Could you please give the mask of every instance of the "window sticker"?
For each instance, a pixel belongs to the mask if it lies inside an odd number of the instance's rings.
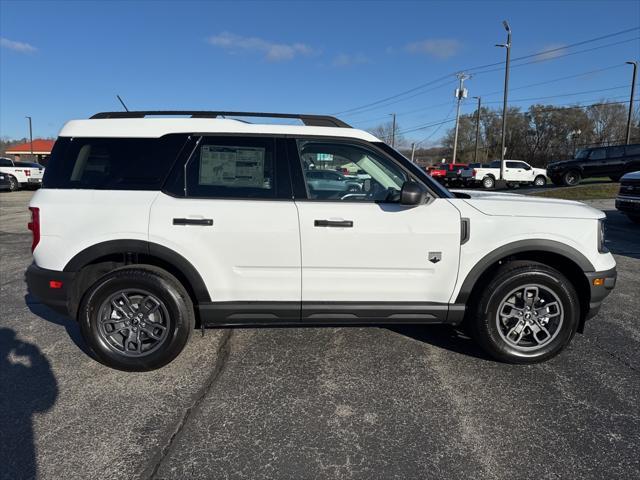
[[[268,181],[265,181],[265,148],[243,147],[230,147],[210,145],[204,145],[201,150],[200,161],[199,185],[226,186],[260,188],[269,188]]]

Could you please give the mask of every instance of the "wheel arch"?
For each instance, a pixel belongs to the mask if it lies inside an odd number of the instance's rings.
[[[572,247],[557,241],[542,239],[533,239],[514,242],[500,247],[485,255],[471,270],[465,277],[454,304],[468,304],[497,269],[506,262],[517,260],[527,260],[542,263],[554,268],[567,277],[577,291],[580,301],[580,322],[579,331],[582,331],[588,310],[591,296],[590,285],[585,273],[596,271],[594,265],[580,252]]]
[[[87,288],[103,275],[116,268],[127,265],[144,264],[156,266],[170,273],[180,281],[189,294],[194,304],[211,301],[210,295],[202,278],[196,268],[180,254],[164,246],[150,242],[139,240],[113,240],[99,243],[85,249],[74,256],[65,266],[63,271],[77,273],[72,294],[72,305],[78,305]]]

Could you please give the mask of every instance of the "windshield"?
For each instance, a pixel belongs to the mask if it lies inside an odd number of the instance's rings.
[[[576,155],[576,159],[584,159],[588,157],[589,151],[588,149],[581,149],[583,150],[579,150]]]

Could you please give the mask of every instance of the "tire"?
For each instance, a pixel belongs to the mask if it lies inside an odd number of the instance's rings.
[[[477,301],[473,301],[470,310],[470,317],[466,319],[471,334],[484,351],[497,360],[509,363],[526,364],[542,362],[554,357],[569,344],[578,327],[580,310],[578,297],[574,287],[564,275],[549,266],[540,263],[519,261],[508,263],[501,267],[485,288],[478,295]],[[518,297],[522,292],[532,296],[535,292],[538,296],[531,309],[527,310],[524,295]],[[547,307],[555,302],[557,306]],[[500,310],[507,315],[499,315]]]
[[[536,187],[544,187],[546,184],[546,179],[544,176],[540,175],[534,179],[533,184]]]
[[[16,191],[20,189],[20,185],[16,178],[12,176],[10,176],[9,179],[10,185],[9,190],[13,192],[14,191]]]
[[[516,185],[512,183],[508,182],[506,184],[507,189],[514,189]]]
[[[581,179],[581,177],[580,173],[574,170],[572,170],[565,173],[562,178],[563,180],[563,184],[567,186],[571,186],[578,185]]]
[[[86,293],[80,307],[78,319],[83,337],[99,361],[108,366],[123,371],[147,371],[159,368],[169,363],[182,351],[195,327],[195,319],[192,301],[183,286],[171,274],[152,266],[132,266],[112,271],[93,284]],[[146,316],[141,308],[144,303],[150,313]]]
[[[495,181],[494,177],[490,176],[485,176],[482,181],[482,184],[485,189],[491,189],[495,187]]]

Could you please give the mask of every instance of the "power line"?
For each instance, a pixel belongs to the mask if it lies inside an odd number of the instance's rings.
[[[360,110],[386,102],[420,90],[425,87],[430,86],[449,78],[456,73],[456,71],[399,93],[385,98],[343,111],[335,113],[334,115],[342,115]],[[547,54],[585,44],[624,34],[640,29],[640,26],[631,28],[589,39],[569,45],[535,53],[513,59],[515,61]],[[501,65],[505,62],[497,62],[493,63],[464,69],[465,71],[478,70],[495,66]],[[532,62],[524,63],[517,66],[522,66],[531,63],[561,58],[569,55],[568,54],[556,56],[546,59],[539,59]],[[597,48],[603,48],[634,40],[635,38],[625,41],[606,45]],[[575,53],[583,53],[590,50],[583,50]],[[477,72],[480,73],[489,73],[489,71]]]

